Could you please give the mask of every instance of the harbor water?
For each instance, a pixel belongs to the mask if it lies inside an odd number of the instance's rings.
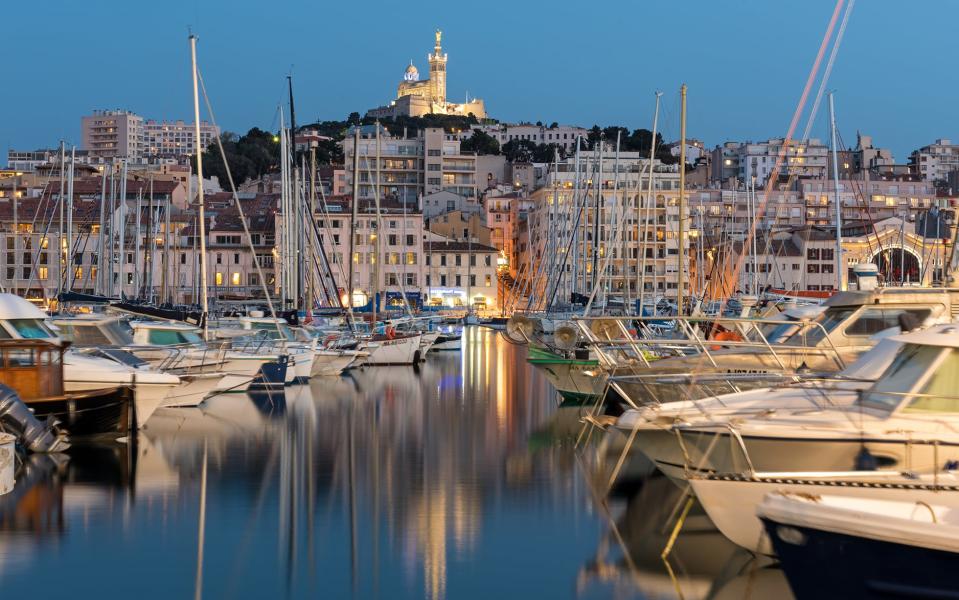
[[[136,439],[118,444],[76,447],[68,457],[29,455],[18,468],[15,489],[0,498],[0,585],[8,597],[261,598],[621,598],[790,597],[782,572],[755,564],[724,539],[694,505],[684,514],[686,499],[679,488],[661,477],[637,482],[607,497],[596,465],[605,449],[594,443],[574,448],[581,426],[581,407],[562,407],[544,377],[525,363],[526,350],[487,328],[467,327],[461,351],[431,354],[420,367],[371,367],[287,389],[283,397],[217,396],[196,409],[159,409]],[[680,514],[684,524],[665,561],[661,556]]]

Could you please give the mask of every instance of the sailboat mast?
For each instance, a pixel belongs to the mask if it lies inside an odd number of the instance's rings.
[[[199,101],[198,94],[198,80],[196,56],[196,39],[195,35],[190,35],[193,88],[194,114],[194,140],[197,169],[198,225],[200,249],[200,268],[202,311],[202,319],[205,339],[207,337],[208,331],[207,317],[209,310],[207,282],[205,215],[202,162]]]
[[[682,315],[684,311],[684,279],[685,221],[686,217],[685,202],[685,174],[686,152],[686,101],[687,87],[685,83],[681,87],[681,115],[680,166],[678,234],[678,246],[677,258],[679,264],[677,281],[677,308],[678,314]]]
[[[659,111],[662,92],[655,92],[655,106],[653,123],[651,135],[649,163],[648,168],[648,182],[645,207],[643,212],[642,225],[639,248],[642,254],[640,270],[639,316],[643,316],[643,308],[645,296],[646,266],[648,237],[650,214],[655,206],[654,185],[654,164]],[[653,292],[655,295],[655,289],[653,285]]]
[[[58,254],[58,279],[57,296],[63,291],[64,269],[65,267],[63,249],[64,237],[64,207],[65,185],[65,143],[61,140],[60,157],[59,190],[58,191],[59,217],[57,246]]]
[[[838,155],[836,125],[834,109],[834,93],[829,93],[829,108],[830,116],[833,169],[834,196],[836,223],[836,247],[835,258],[836,264],[835,269],[837,277],[837,285],[836,289],[840,291],[845,291],[846,287],[843,276],[844,266],[842,239],[842,209],[839,190],[838,167]]]
[[[67,194],[66,219],[67,259],[66,290],[71,292],[74,272],[73,265],[73,218],[74,196],[75,168],[75,145],[71,150],[71,155],[68,179]]]
[[[360,133],[359,126],[357,123],[354,127],[353,162],[352,189],[352,203],[350,224],[349,247],[349,252],[347,260],[349,266],[348,273],[348,287],[346,292],[350,309],[350,314],[352,315],[354,288],[354,271],[355,271],[353,258],[354,254],[355,230],[358,211],[359,187],[359,153]]]
[[[291,215],[295,215],[292,222],[296,232],[295,240],[295,254],[296,258],[295,269],[296,294],[294,300],[295,307],[299,309],[303,307],[304,250],[303,245],[304,238],[303,223],[300,217],[301,204],[298,200],[299,186],[297,167],[296,132],[295,112],[292,82],[292,75],[287,76],[290,108],[290,132],[290,140],[292,172],[292,189],[291,204],[292,208]]]

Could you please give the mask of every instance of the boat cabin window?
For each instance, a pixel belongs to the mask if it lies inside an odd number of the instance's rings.
[[[194,332],[190,331],[182,331],[158,329],[150,329],[148,339],[150,344],[157,345],[168,345],[191,344],[200,343],[202,340],[200,336]]]
[[[886,410],[892,411],[901,404],[905,398],[914,393],[920,382],[950,349],[944,347],[906,344],[883,374],[863,397],[862,404]]]
[[[95,326],[76,326],[72,324],[58,324],[62,338],[79,346],[90,346],[111,345],[110,340]]]
[[[27,367],[33,367],[35,364],[35,356],[34,349],[30,348],[12,348],[7,349],[3,352],[4,358],[4,366],[8,368]]]
[[[255,331],[264,331],[268,332],[270,339],[285,339],[289,341],[293,341],[294,337],[289,329],[289,327],[283,324],[267,323],[252,323],[252,329]],[[277,330],[279,327],[279,333]]]
[[[870,336],[888,329],[900,327],[899,316],[905,313],[911,314],[920,323],[924,322],[931,314],[931,310],[926,308],[920,309],[890,309],[870,308],[863,311],[845,330],[846,335]]]
[[[810,324],[801,331],[794,332],[784,343],[797,346],[816,346],[821,341],[839,325],[848,319],[855,312],[857,308],[843,307],[831,307],[810,321]]]
[[[23,339],[43,339],[56,337],[53,333],[44,323],[41,319],[11,319],[7,321]]]
[[[903,410],[911,412],[928,412],[951,413],[959,412],[959,351],[951,348],[946,350],[946,354],[924,385],[920,389],[918,393]]]

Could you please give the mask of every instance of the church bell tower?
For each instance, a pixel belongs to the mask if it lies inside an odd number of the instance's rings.
[[[430,98],[433,103],[438,104],[442,106],[446,104],[446,71],[447,55],[442,53],[441,42],[442,31],[436,29],[435,36],[435,40],[434,53],[428,56],[430,68]]]

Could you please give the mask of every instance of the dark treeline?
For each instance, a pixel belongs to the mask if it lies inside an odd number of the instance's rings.
[[[278,135],[255,127],[242,136],[228,131],[222,134],[221,139],[236,185],[278,170],[280,152]],[[567,152],[562,146],[525,140],[513,140],[501,145],[493,136],[478,130],[461,143],[462,151],[485,155],[504,155],[510,162],[552,162],[557,155],[560,160],[566,158]],[[321,141],[317,147],[317,163],[322,164],[336,164],[344,162],[340,144],[352,125],[373,125],[376,120],[370,117],[362,117],[355,111],[343,121],[332,120],[315,122],[298,127],[298,131],[313,130],[330,139]],[[471,114],[465,117],[449,115],[430,115],[379,120],[394,136],[415,136],[422,128],[441,127],[450,133],[468,129],[479,121]],[[652,134],[648,129],[631,130],[620,126],[600,127],[594,124],[583,141],[583,150],[592,150],[601,139],[615,149],[617,133],[620,135],[620,149],[625,152],[649,153]],[[223,186],[227,184],[227,176],[218,145],[214,142],[204,152],[204,176],[217,176]],[[668,165],[679,161],[663,146],[663,137],[657,132],[656,141],[656,157]],[[548,128],[555,128],[559,125],[554,122]]]

